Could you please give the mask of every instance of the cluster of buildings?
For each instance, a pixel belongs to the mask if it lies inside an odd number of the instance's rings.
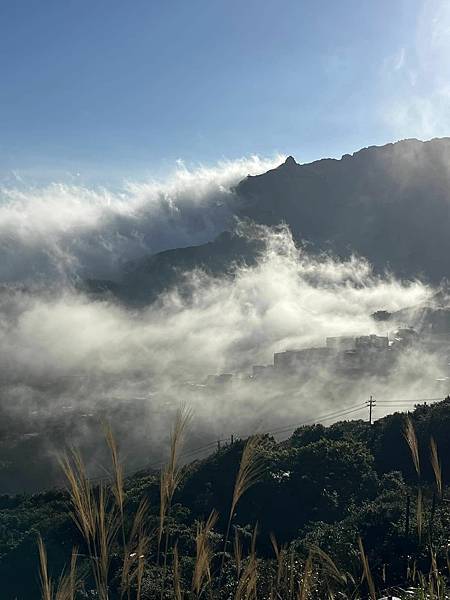
[[[294,376],[303,377],[309,377],[318,375],[322,372],[332,373],[349,379],[369,375],[383,376],[388,374],[394,366],[400,353],[411,347],[416,346],[428,352],[435,352],[436,348],[432,347],[434,336],[422,337],[413,328],[405,327],[396,331],[391,337],[375,335],[327,337],[324,346],[287,350],[274,354],[273,364],[265,365],[253,365],[250,379],[255,380],[274,379]],[[228,373],[209,377],[207,381],[207,387],[227,387],[231,386],[233,375]],[[441,342],[438,352],[442,354],[448,368],[450,364],[450,337],[444,349]]]
[[[356,337],[343,336],[337,337],[327,337],[325,346],[307,348],[296,350],[288,350],[274,354],[274,364],[266,366],[254,366],[252,375],[255,379],[268,376],[302,374],[320,371],[324,369],[328,371],[332,370],[348,376],[355,375],[362,372],[382,373],[387,370],[392,361],[392,353],[394,349],[387,336],[367,335]]]

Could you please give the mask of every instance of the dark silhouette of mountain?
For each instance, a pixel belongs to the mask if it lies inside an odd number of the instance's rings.
[[[419,278],[436,284],[450,275],[450,137],[424,142],[412,139],[377,147],[373,146],[338,159],[326,159],[299,165],[291,155],[279,167],[257,176],[249,176],[236,186],[232,202],[236,215],[261,224],[272,225],[287,223],[297,241],[307,242],[311,252],[328,251],[343,259],[354,253],[367,258],[378,272],[390,271],[402,278]],[[198,246],[168,250],[136,262],[126,270],[121,283],[90,281],[86,286],[91,292],[103,294],[107,291],[127,302],[149,303],[161,292],[180,282],[182,272],[200,268],[214,275],[231,272],[233,265],[240,262],[253,263],[262,245],[230,233],[224,233],[212,242]]]
[[[423,142],[413,139],[377,147],[370,147],[350,155],[344,155],[340,160],[326,159],[299,166],[291,156],[279,167],[262,175],[248,177],[237,186],[236,193],[240,201],[239,213],[258,222],[270,225],[283,221],[289,224],[295,238],[308,241],[314,249],[331,251],[343,258],[354,252],[367,258],[379,272],[389,268],[397,275],[410,278],[418,276],[436,283],[450,274],[450,141],[450,137]]]
[[[160,293],[176,286],[181,293],[188,295],[190,281],[183,278],[184,274],[199,269],[212,276],[231,275],[236,267],[243,264],[250,265],[254,264],[258,254],[263,248],[263,243],[255,239],[250,239],[231,232],[224,232],[213,241],[202,245],[168,250],[142,259],[128,265],[120,283],[100,280],[88,280],[83,288],[92,294],[101,296],[109,294],[128,304],[144,305],[154,301]]]

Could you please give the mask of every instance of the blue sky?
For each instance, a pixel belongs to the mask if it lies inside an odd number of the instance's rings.
[[[13,0],[2,0],[0,7],[0,180],[8,179],[11,173],[40,180],[55,180],[79,172],[88,180],[104,182],[166,172],[178,158],[189,164],[211,164],[223,158],[231,159],[251,154],[269,156],[279,153],[292,154],[301,162],[325,156],[337,156],[371,144],[379,144],[405,137],[430,137],[450,134],[450,11],[445,1],[435,0],[296,0]]]

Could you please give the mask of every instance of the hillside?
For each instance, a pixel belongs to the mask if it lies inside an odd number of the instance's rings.
[[[424,573],[430,568],[430,545],[435,548],[438,564],[444,569],[450,511],[447,496],[450,471],[447,459],[449,451],[450,403],[448,399],[430,406],[420,404],[410,413],[417,437],[421,472],[421,507],[416,503],[417,477],[404,435],[405,415],[398,413],[380,419],[371,427],[365,421],[342,421],[329,426],[313,425],[298,428],[289,439],[280,443],[265,435],[258,442],[259,475],[239,501],[233,515],[233,537],[237,535],[246,554],[249,550],[253,528],[258,523],[256,546],[259,573],[258,586],[261,593],[266,593],[280,565],[275,559],[270,535],[275,536],[295,566],[295,578],[300,577],[311,545],[318,546],[332,557],[340,571],[352,574],[355,582],[359,582],[361,571],[357,547],[358,536],[362,536],[377,588],[408,585],[407,569],[413,559]],[[43,494],[0,498],[0,577],[4,599],[33,600],[38,598],[38,564],[36,542],[38,531],[47,545],[51,573],[57,576],[69,559],[72,544],[80,548],[80,567],[87,591],[93,584],[88,575],[89,563],[85,557],[87,549],[69,514],[70,505],[68,492],[57,490]],[[229,591],[234,589],[236,559],[231,542],[222,587],[216,585],[233,487],[244,447],[244,441],[237,440],[201,460],[190,464],[183,471],[174,495],[169,522],[169,549],[176,545],[182,558],[181,585],[189,590],[200,522],[206,520],[212,509],[218,510],[218,521],[210,532],[212,584],[207,585],[212,598],[228,598]],[[148,503],[144,523],[146,531],[152,532],[142,574],[143,598],[160,597],[164,567],[157,565],[157,535],[160,511],[159,472],[149,471],[136,474],[125,481],[125,529],[131,528],[131,517],[144,498]],[[110,598],[118,598],[121,567],[120,537],[114,533],[110,568]],[[438,482],[429,459],[430,436],[435,439],[442,464],[443,494],[435,495]],[[333,580],[326,583],[344,599],[353,583]],[[325,598],[324,572],[315,583],[313,598]],[[170,580],[164,598],[173,598]],[[172,566],[175,557],[171,549],[167,559]],[[364,593],[364,582],[354,584]],[[114,500],[112,496],[107,505],[112,511]],[[422,524],[418,535],[418,510]],[[94,488],[94,499],[99,489]],[[79,595],[84,598],[97,596]]]
[[[299,166],[291,156],[281,166],[260,176],[248,177],[237,186],[236,193],[239,199],[239,213],[258,222],[270,225],[284,221],[290,226],[296,238],[310,242],[315,249],[329,250],[343,257],[355,252],[369,259],[377,270],[392,269],[398,276],[411,278],[418,276],[436,283],[450,275],[450,268],[447,258],[450,246],[450,137],[428,141],[407,140],[379,147],[370,147],[350,155],[344,155],[340,160],[326,159]]]
[[[234,266],[245,264],[250,265],[254,264],[258,253],[262,248],[262,244],[255,240],[249,240],[244,237],[231,232],[223,232],[213,241],[197,246],[167,250],[128,264],[119,283],[110,281],[90,280],[84,283],[84,287],[89,293],[102,295],[108,293],[128,304],[145,305],[155,300],[160,293],[176,286],[182,292],[189,294],[189,281],[184,281],[183,275],[199,268],[212,276],[221,276],[232,273]]]
[[[261,175],[248,177],[237,185],[229,201],[233,212],[239,218],[270,226],[282,223],[287,224],[298,242],[304,242],[311,253],[329,252],[341,258],[346,258],[355,253],[368,259],[378,273],[389,271],[402,278],[418,278],[436,284],[449,277],[450,232],[450,137],[423,142],[411,139],[376,147],[366,148],[340,159],[325,159],[306,164],[299,164],[291,157],[278,167]],[[206,244],[169,250],[136,261],[126,267],[119,282],[87,281],[84,288],[95,294],[110,293],[125,302],[141,304],[151,302],[163,291],[180,283],[184,272],[200,268],[216,276],[231,272],[234,264],[254,262],[261,246],[234,234],[224,233]]]

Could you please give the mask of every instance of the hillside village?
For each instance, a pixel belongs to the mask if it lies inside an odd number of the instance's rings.
[[[350,380],[368,375],[386,376],[394,370],[398,358],[408,351],[423,352],[436,358],[443,373],[436,383],[442,388],[443,393],[448,393],[450,386],[450,309],[439,309],[435,311],[428,311],[414,327],[405,325],[384,336],[373,334],[354,336],[344,336],[326,337],[325,345],[293,349],[288,349],[274,353],[273,364],[263,365],[253,365],[250,379],[255,380],[294,377],[307,378],[312,377],[325,370]],[[209,376],[206,383],[215,386],[230,386],[234,377],[232,373],[223,373],[218,375]],[[375,320],[390,320],[390,315],[383,310],[373,314]]]

